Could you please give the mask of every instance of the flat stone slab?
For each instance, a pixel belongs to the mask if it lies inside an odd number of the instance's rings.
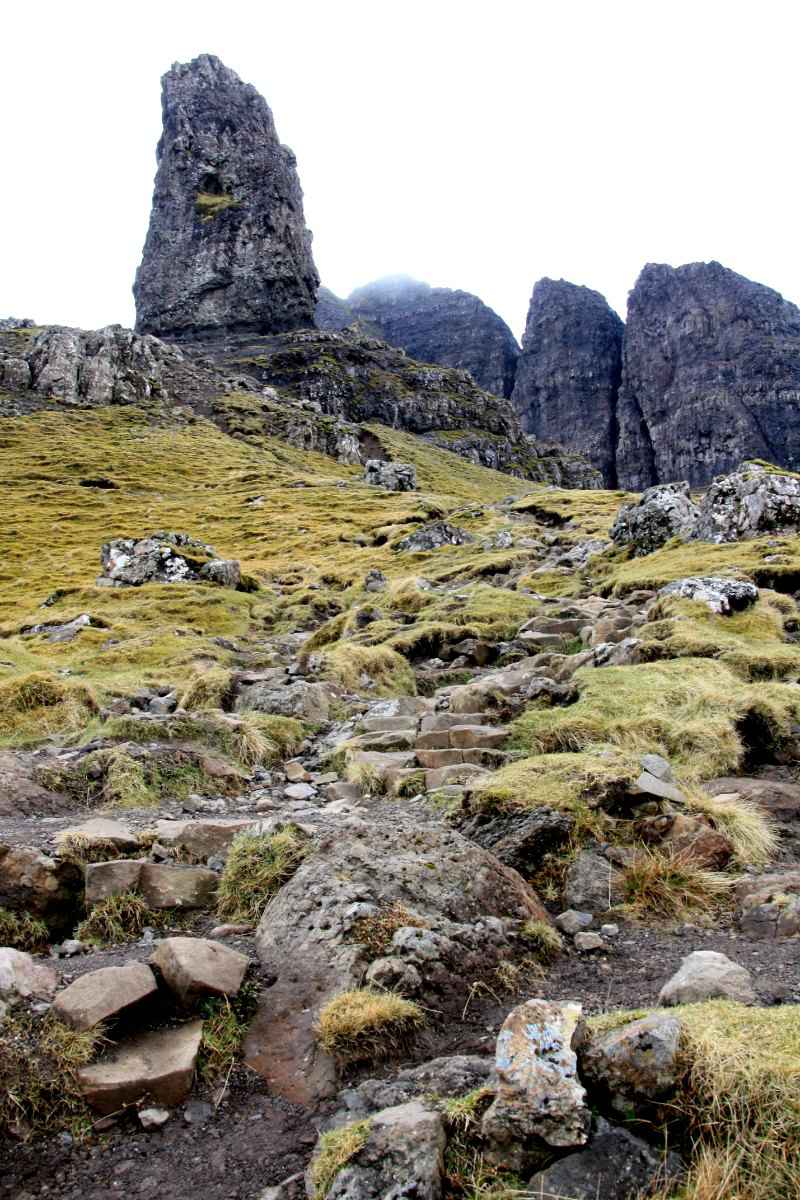
[[[153,909],[176,908],[208,908],[214,906],[219,877],[212,871],[204,867],[145,863],[142,868],[139,880],[139,889],[149,907]]]
[[[152,971],[145,963],[131,962],[119,967],[105,967],[82,975],[57,995],[53,1004],[54,1014],[73,1029],[83,1031],[120,1015],[142,1001],[157,994],[157,983]]]
[[[247,819],[211,818],[198,820],[159,820],[156,824],[157,839],[163,846],[180,848],[198,859],[203,859],[226,852],[235,836],[253,826],[254,822]]]
[[[239,992],[249,961],[246,956],[211,939],[184,937],[172,937],[163,940],[157,947],[150,960],[160,971],[168,988],[185,1004],[200,995],[230,996]]]
[[[120,850],[127,850],[136,849],[139,844],[137,838],[127,826],[115,820],[100,817],[88,820],[79,825],[60,831],[56,836],[56,841],[59,846],[67,839],[76,838],[84,840],[90,846],[105,843],[109,844]]]
[[[155,1104],[173,1107],[186,1099],[192,1085],[196,1061],[201,1041],[203,1022],[199,1020],[176,1027],[143,1034],[122,1045],[113,1057],[78,1070],[78,1079],[83,1095],[91,1107],[102,1114],[108,1115],[146,1098]]]
[[[137,890],[142,870],[147,860],[143,859],[122,859],[88,864],[85,868],[85,900],[88,908],[103,900],[115,895]]]

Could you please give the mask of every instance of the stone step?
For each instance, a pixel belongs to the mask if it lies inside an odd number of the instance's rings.
[[[146,1000],[155,996],[158,990],[155,976],[148,965],[138,962],[129,962],[122,966],[110,966],[85,973],[57,994],[53,1004],[54,1015],[75,1030],[85,1031],[103,1022],[115,1018]]]
[[[414,747],[417,735],[415,726],[413,729],[405,731],[400,730],[364,733],[348,739],[347,748],[367,751],[390,752],[409,750]]]
[[[510,735],[510,729],[505,726],[490,726],[465,724],[453,727],[450,731],[450,746],[460,748],[474,748],[489,749],[501,747],[507,740]]]
[[[447,748],[445,749],[430,749],[417,751],[417,760],[421,767],[428,769],[436,769],[456,764],[470,764],[482,766],[491,769],[496,769],[505,764],[511,756],[503,751],[487,748]]]
[[[472,713],[449,713],[433,714],[422,718],[420,725],[420,732],[424,733],[436,731],[447,730],[457,725],[469,724],[482,725],[492,723],[492,715],[486,712],[474,712]]]
[[[416,715],[409,714],[397,715],[364,717],[357,725],[358,732],[363,733],[399,731],[417,731],[418,719]]]
[[[491,772],[485,768],[475,764],[453,764],[436,769],[428,769],[425,773],[425,783],[427,791],[432,791],[442,787],[454,784],[472,783],[489,776]]]
[[[101,1114],[112,1114],[147,1097],[153,1102],[173,1107],[185,1100],[191,1088],[202,1034],[202,1019],[178,1026],[142,1034],[121,1045],[112,1056],[78,1071],[78,1079],[83,1094],[89,1105]]]

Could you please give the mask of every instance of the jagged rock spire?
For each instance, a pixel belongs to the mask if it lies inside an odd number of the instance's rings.
[[[233,332],[274,333],[312,325],[319,281],[311,251],[311,235],[304,223],[303,200],[293,153],[279,142],[271,111],[262,97],[214,56],[202,55],[190,63],[173,65],[162,81],[163,132],[157,148],[158,164],[149,229],[134,287],[138,331],[174,338],[204,337]]]

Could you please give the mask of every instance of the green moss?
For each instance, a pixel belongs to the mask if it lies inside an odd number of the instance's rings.
[[[201,191],[197,193],[195,201],[195,208],[202,222],[208,222],[227,209],[239,206],[242,202],[231,194],[214,194]]]

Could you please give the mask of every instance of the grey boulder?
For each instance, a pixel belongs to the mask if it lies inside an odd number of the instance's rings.
[[[684,958],[679,969],[663,986],[658,997],[659,1005],[668,1006],[692,1003],[718,998],[727,999],[744,1004],[755,1004],[756,998],[750,971],[729,959],[726,955],[712,951],[695,951]]]

